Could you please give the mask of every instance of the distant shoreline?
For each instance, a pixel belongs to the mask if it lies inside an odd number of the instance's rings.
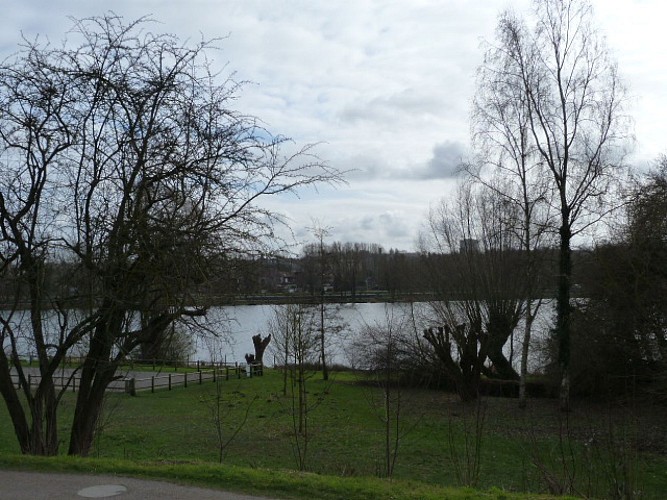
[[[292,293],[294,294],[265,294],[234,296],[202,297],[195,303],[185,305],[189,306],[218,307],[230,306],[249,305],[310,304],[320,304],[323,297],[307,294]],[[429,293],[392,294],[382,291],[376,292],[364,292],[351,295],[348,291],[345,295],[330,293],[326,294],[323,298],[325,303],[339,304],[350,303],[398,303],[421,302],[435,300],[434,295]],[[0,310],[30,310],[30,304],[27,300],[17,303],[6,301],[0,301]],[[68,309],[87,309],[90,304],[86,301],[73,299],[65,302]],[[53,309],[51,306],[43,309]]]

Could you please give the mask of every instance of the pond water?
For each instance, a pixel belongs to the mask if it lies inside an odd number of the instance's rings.
[[[245,353],[254,353],[252,336],[260,334],[264,337],[271,333],[269,324],[275,314],[276,305],[246,305],[238,306],[213,307],[209,311],[204,325],[219,335],[216,339],[211,335],[194,336],[194,359],[205,361],[245,362]],[[327,305],[330,310],[335,309],[337,317],[334,322],[345,326],[340,336],[343,344],[334,342],[330,349],[329,359],[331,363],[350,364],[345,352],[345,342],[357,336],[366,325],[373,326],[383,321],[387,314],[401,315],[409,313],[410,307],[406,304],[364,303]],[[271,343],[263,359],[267,365],[274,365],[274,358]]]
[[[218,334],[218,338],[195,336],[194,351],[191,359],[205,361],[245,362],[245,353],[254,353],[252,335],[260,334],[264,337],[270,333],[269,322],[274,315],[275,305],[245,305],[212,308],[207,315],[207,325]],[[423,318],[427,315],[427,303],[410,304],[404,303],[353,303],[327,306],[337,308],[337,322],[346,325],[338,342],[333,342],[328,351],[329,362],[349,366],[350,362],[347,351],[350,343],[361,334],[366,326],[380,326],[387,323],[387,318],[396,318],[407,317],[409,322],[414,318],[414,323],[421,330],[426,323]],[[547,303],[540,309],[540,313],[534,327],[532,344],[536,346],[545,338],[548,331],[553,306]],[[518,371],[519,366],[524,324],[520,323],[516,329],[513,347],[508,340],[504,350],[507,357],[512,357],[513,364]],[[530,369],[536,369],[542,362],[538,350],[531,345]],[[271,343],[264,357],[265,364],[272,365],[276,362]]]
[[[275,313],[276,305],[244,305],[238,306],[212,307],[204,320],[200,320],[200,325],[189,329],[193,343],[189,359],[191,361],[245,363],[245,353],[254,353],[252,336],[258,334],[265,336],[271,333],[269,324]],[[328,305],[328,309],[336,311],[335,323],[345,326],[328,349],[328,359],[330,364],[350,365],[348,354],[350,343],[361,335],[366,326],[381,326],[387,323],[388,318],[405,318],[420,330],[428,323],[426,318],[427,303],[410,304],[404,303],[357,303],[351,304]],[[533,336],[536,344],[545,337],[553,306],[546,304],[540,311],[540,316],[536,322]],[[24,313],[14,317],[14,323],[20,323],[23,334],[19,342],[19,351],[21,355],[31,355],[28,339],[30,329],[28,314]],[[505,348],[507,358],[512,354],[513,365],[518,369],[521,346],[522,325],[517,326],[513,347],[509,341]],[[271,343],[264,357],[265,364],[270,366],[276,363]],[[537,367],[541,362],[538,352],[531,345],[531,364],[533,368]],[[51,336],[57,335],[57,317],[52,312],[47,319],[47,324],[52,321]],[[85,354],[85,345],[70,352],[74,356]],[[77,315],[77,311],[72,311],[72,320]],[[7,338],[3,348],[8,349]]]

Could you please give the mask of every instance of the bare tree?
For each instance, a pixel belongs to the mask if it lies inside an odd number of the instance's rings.
[[[218,462],[223,463],[226,451],[231,443],[238,435],[247,422],[248,417],[253,404],[257,399],[256,395],[248,401],[244,403],[245,407],[241,417],[238,415],[233,415],[233,410],[240,406],[244,396],[238,389],[231,391],[226,395],[222,385],[228,384],[219,373],[212,384],[214,388],[211,394],[207,394],[201,397],[201,402],[205,404],[210,413],[210,418],[215,430],[218,456]],[[233,394],[241,394],[242,398],[232,397]]]
[[[327,307],[325,301],[325,280],[328,270],[324,240],[329,233],[331,228],[322,226],[318,221],[313,221],[313,226],[310,230],[317,239],[317,250],[319,269],[319,299],[320,329],[320,360],[322,367],[322,376],[325,381],[329,379],[329,373],[327,364],[326,347],[326,342],[325,313]]]
[[[430,214],[427,226],[421,236],[422,251],[426,253],[431,287],[437,298],[429,304],[432,312],[431,325],[424,332],[425,338],[434,349],[434,353],[456,385],[462,400],[476,399],[480,377],[487,357],[493,362],[494,371],[487,374],[507,379],[518,379],[516,372],[503,352],[503,348],[514,332],[525,306],[525,301],[523,276],[514,270],[522,264],[518,238],[508,221],[514,221],[517,207],[507,203],[495,192],[480,184],[467,181],[461,184],[455,200],[449,203],[445,201]]]
[[[365,325],[358,337],[350,347],[350,355],[353,368],[360,372],[362,383],[370,383],[370,389],[367,393],[367,399],[371,407],[376,413],[383,427],[384,469],[382,474],[390,479],[393,475],[401,444],[406,435],[415,428],[420,419],[409,421],[410,403],[407,392],[402,390],[403,378],[414,365],[414,338],[411,331],[412,326],[407,315],[398,311],[396,307],[388,306],[385,310],[385,319],[370,325]]]
[[[523,20],[508,12],[501,15],[497,29],[496,44],[488,51],[483,70],[484,79],[493,87],[511,95],[519,112],[506,116],[518,130],[527,130],[528,136],[520,136],[527,146],[518,149],[519,153],[529,153],[550,181],[554,210],[558,213],[559,259],[556,326],[553,330],[559,346],[558,360],[561,376],[561,409],[569,409],[570,377],[569,373],[572,270],[572,239],[610,210],[609,202],[613,184],[619,174],[628,132],[628,121],[622,110],[625,93],[614,62],[610,56],[603,39],[592,25],[592,10],[588,0],[535,0],[534,27],[530,30]],[[497,110],[487,122],[493,127],[498,118]]]
[[[531,133],[530,104],[523,87],[496,76],[499,68],[508,68],[513,64],[512,55],[501,48],[490,46],[487,51],[484,64],[479,68],[478,81],[473,110],[473,143],[476,154],[475,161],[465,166],[467,173],[493,191],[506,202],[516,207],[518,216],[510,222],[519,239],[523,265],[515,271],[524,273],[525,297],[524,324],[520,368],[519,406],[526,407],[526,383],[530,342],[534,322],[543,301],[542,291],[545,287],[542,281],[543,249],[552,243],[552,228],[554,224],[552,206],[554,190],[543,173],[540,157]]]
[[[273,340],[270,349],[273,353],[276,367],[281,367],[283,371],[283,385],[282,389],[283,397],[287,395],[290,358],[290,348],[294,327],[292,320],[294,314],[289,311],[297,305],[287,304],[274,306],[271,318],[267,321],[267,329]]]
[[[191,47],[181,44],[175,36],[152,33],[149,18],[126,23],[116,15],[77,20],[60,49],[27,40],[16,57],[0,66],[0,229],[2,233],[2,273],[16,275],[17,304],[2,319],[3,346],[10,346],[0,356],[1,388],[23,453],[57,454],[56,410],[59,397],[50,378],[74,346],[86,345],[71,430],[69,454],[86,455],[91,447],[104,393],[121,361],[136,348],[164,334],[175,320],[206,314],[197,304],[196,288],[211,277],[213,263],[220,254],[238,255],[269,248],[279,216],[256,203],[261,198],[321,182],[336,182],[340,176],[310,154],[309,147],[284,155],[286,140],[258,127],[257,121],[232,109],[240,85],[213,73],[205,56],[215,43],[204,41]],[[32,392],[19,359],[19,339],[10,317],[20,308],[19,297],[26,299],[31,318],[31,330],[25,339],[39,360],[40,386]],[[49,260],[72,262],[88,280],[86,286],[58,295],[45,293],[43,270]],[[30,415],[25,414],[17,391],[5,378],[11,367],[17,372]],[[77,319],[66,305],[76,301],[87,305],[87,314]],[[54,331],[45,332],[44,317],[56,315]],[[146,320],[139,322],[135,312],[141,311]]]
[[[247,422],[251,407],[257,399],[256,395],[246,402],[245,394],[240,391],[238,387],[233,390],[225,391],[223,386],[230,383],[216,370],[224,358],[220,347],[212,343],[209,347],[209,353],[213,368],[213,391],[202,396],[200,400],[208,409],[210,416],[210,420],[215,430],[218,459],[218,463],[223,463],[226,451],[232,442],[238,435]],[[244,408],[241,419],[236,411],[237,408]]]
[[[275,307],[273,317],[268,324],[275,341],[273,346],[284,365],[284,382],[283,393],[286,397],[292,422],[292,448],[299,470],[306,470],[311,434],[310,428],[311,420],[311,412],[322,402],[322,394],[312,397],[308,389],[309,383],[316,373],[315,369],[319,353],[319,345],[318,308],[311,305],[289,304]]]

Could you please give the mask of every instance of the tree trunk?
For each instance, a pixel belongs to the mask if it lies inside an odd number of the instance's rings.
[[[571,277],[572,273],[571,252],[571,230],[568,223],[569,217],[563,214],[563,221],[560,231],[559,272],[557,304],[556,338],[558,346],[558,364],[560,372],[560,410],[569,412],[570,406],[570,350],[571,302]]]
[[[73,419],[68,455],[76,455],[84,457],[88,455],[92,446],[98,421],[102,411],[104,398],[106,390],[115,375],[116,367],[110,364],[103,369],[88,367],[83,370]]]
[[[495,378],[499,378],[503,380],[519,380],[520,376],[512,366],[508,359],[504,355],[502,349],[490,349],[488,353],[488,357],[491,361],[495,370]]]
[[[326,360],[325,343],[325,326],[324,324],[325,318],[324,289],[322,288],[321,294],[320,311],[320,353],[322,366],[323,378],[324,381],[328,381],[329,377],[328,369]]]
[[[28,454],[46,456],[53,456],[57,455],[58,451],[57,428],[56,423],[56,411],[53,402],[47,404],[44,400],[35,398],[32,402],[30,409],[32,419],[32,423],[29,434],[29,443]]]
[[[460,374],[456,379],[457,392],[462,402],[474,401],[478,398],[479,394],[480,373],[475,370],[471,370]]]
[[[525,408],[527,404],[526,384],[529,349],[530,342],[532,331],[532,327],[535,317],[535,312],[532,307],[530,299],[527,304],[522,350],[521,355],[520,377],[519,384],[519,408]]]
[[[284,360],[283,373],[283,396],[287,396],[287,388],[289,365],[289,340],[285,340]]]
[[[113,339],[117,337],[112,333],[121,330],[123,315],[120,311],[114,311],[112,306],[108,304],[102,304],[101,309],[108,308],[106,313],[99,322],[92,335],[87,356],[82,368],[81,375],[72,425],[68,454],[72,455],[87,456],[92,446],[96,427],[102,408],[103,401],[107,387],[113,379],[117,366],[116,362],[111,361],[111,354]]]
[[[493,364],[495,371],[492,375],[503,380],[519,380],[519,376],[505,356],[503,352],[503,348],[509,338],[514,330],[514,325],[503,321],[502,325],[496,324],[494,325],[490,323],[488,326],[488,335],[485,346],[486,348],[486,354]]]
[[[27,454],[31,453],[31,448],[30,443],[31,439],[25,411],[20,399],[11,379],[8,361],[4,351],[0,349],[0,391],[7,407],[14,429],[15,434],[18,440],[20,449],[23,454]]]
[[[0,350],[0,366],[2,370],[0,374],[0,392],[5,402],[19,445],[22,454],[50,456],[57,455],[59,446],[57,430],[57,402],[51,376],[44,374],[39,387],[27,402],[31,423],[29,424],[28,415],[19,395],[18,390],[14,387],[9,370],[9,361],[4,353]]]
[[[41,418],[44,424],[44,438],[41,437],[41,429],[35,429],[35,433],[40,435],[41,448],[38,454],[42,455],[51,456],[57,455],[59,446],[57,422],[57,410],[58,402],[56,396],[52,375],[45,370],[42,375],[42,379],[38,388],[35,394],[35,400],[41,404],[39,409]],[[36,420],[33,415],[33,422]]]
[[[467,335],[464,331],[465,326],[459,325],[460,332],[459,345],[461,349],[460,360],[456,361],[451,357],[451,348],[450,337],[452,331],[448,326],[435,328],[428,328],[424,330],[424,338],[432,346],[437,357],[442,364],[445,372],[454,383],[458,394],[462,401],[475,400],[478,396],[481,370],[486,357],[484,345],[477,351],[477,335],[468,330]]]

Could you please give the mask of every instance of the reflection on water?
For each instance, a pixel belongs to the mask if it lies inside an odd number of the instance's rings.
[[[273,318],[275,305],[248,305],[246,306],[232,306],[212,308],[207,315],[207,326],[218,333],[220,339],[215,339],[210,336],[195,336],[195,358],[204,361],[245,362],[243,355],[254,352],[252,336],[258,334],[265,336],[271,333],[268,322]],[[326,307],[338,309],[339,323],[346,326],[340,336],[343,340],[343,345],[335,342],[330,346],[329,362],[335,364],[349,364],[345,352],[345,340],[349,341],[365,326],[383,322],[388,308],[395,314],[409,314],[411,307],[407,304],[363,303],[330,305]],[[265,356],[264,360],[267,365],[274,365],[273,353],[270,346]]]
[[[275,305],[245,305],[239,306],[211,307],[205,319],[198,319],[198,324],[185,326],[191,334],[193,341],[193,351],[190,361],[222,361],[243,363],[245,354],[254,352],[252,336],[258,334],[265,336],[269,334],[269,321],[273,317]],[[375,326],[384,324],[388,316],[412,315],[415,326],[421,329],[427,322],[428,308],[426,303],[407,304],[403,303],[358,303],[326,306],[338,310],[339,323],[346,326],[340,336],[340,342],[332,342],[328,356],[330,364],[350,365],[344,349],[362,330],[365,325]],[[27,356],[31,354],[28,339],[30,335],[30,318],[26,311],[15,315],[12,320],[13,327],[19,332],[19,353]],[[546,304],[540,311],[540,317],[536,323],[534,337],[538,339],[543,338],[548,330],[547,320],[551,317],[552,306]],[[56,341],[58,337],[58,320],[54,312],[45,314],[45,330],[50,341]],[[514,343],[514,366],[518,367],[523,329],[521,323],[517,328]],[[270,345],[265,355],[264,362],[268,365],[274,365],[274,355]],[[84,314],[80,311],[71,311],[70,325],[74,324]],[[86,346],[83,344],[72,350],[71,355],[76,356],[83,354]],[[505,348],[506,356],[510,355],[509,341]],[[6,353],[9,345],[6,338],[4,344]]]

